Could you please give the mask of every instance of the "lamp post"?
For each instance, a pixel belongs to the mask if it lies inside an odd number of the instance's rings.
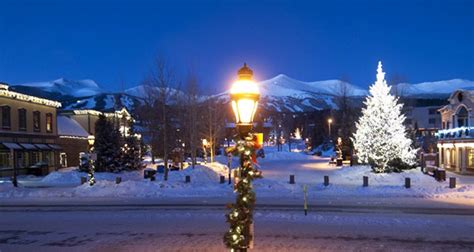
[[[328,124],[328,131],[329,135],[328,133],[329,137],[329,140],[331,140],[331,125],[333,121],[332,118],[330,118],[327,120]]]
[[[202,143],[204,158],[204,162],[207,163],[207,149],[208,143],[207,139],[202,139]]]
[[[89,148],[89,185],[91,186],[95,184],[94,172],[95,172],[94,162],[96,158],[93,154],[94,143],[95,141],[95,136],[93,135],[89,135],[87,139],[88,140]]]
[[[227,247],[234,251],[245,251],[252,246],[253,236],[253,211],[255,204],[255,193],[252,188],[252,181],[257,178],[261,178],[261,172],[253,167],[253,158],[257,144],[251,131],[252,130],[253,120],[258,105],[258,101],[260,96],[258,87],[252,79],[253,75],[253,71],[245,64],[238,72],[238,79],[233,85],[230,92],[230,99],[236,122],[236,128],[239,133],[240,139],[235,147],[231,148],[232,152],[240,154],[240,174],[234,187],[237,194],[236,203],[230,206],[230,213],[226,215],[230,228],[226,233],[224,237],[224,241]]]

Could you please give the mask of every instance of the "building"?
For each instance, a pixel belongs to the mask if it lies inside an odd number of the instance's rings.
[[[79,156],[81,152],[87,152],[89,148],[87,139],[89,135],[95,136],[95,124],[101,114],[105,115],[107,119],[112,121],[115,128],[121,132],[122,136],[127,136],[129,129],[129,122],[133,119],[128,111],[124,107],[120,110],[105,112],[94,110],[75,110],[61,111],[58,117],[59,139],[60,144],[63,149],[60,155],[61,157],[61,167],[75,166],[79,166]]]
[[[86,110],[75,110],[61,111],[60,115],[69,117],[77,122],[91,135],[95,135],[95,124],[99,118],[99,115],[103,114],[110,120],[112,121],[116,129],[119,129],[122,135],[126,135],[128,131],[129,127],[129,122],[133,119],[130,113],[124,108],[113,111],[108,111]]]
[[[443,107],[439,110],[441,114],[442,121],[441,125],[442,129],[438,131],[437,136],[438,141],[437,145],[439,152],[439,158],[440,166],[446,169],[465,174],[470,174],[474,175],[474,127],[472,126],[474,123],[474,116],[473,112],[474,104],[474,91],[462,90],[457,90],[448,98],[449,104]]]
[[[79,157],[79,153],[88,151],[88,138],[90,134],[76,121],[70,117],[59,115],[57,118],[58,126],[59,144],[63,149],[60,154],[60,165],[62,168],[72,166],[78,166],[80,162]]]
[[[61,105],[59,102],[28,95],[8,90],[9,86],[0,82],[0,176],[10,176],[14,174],[35,174],[40,175],[45,174],[59,167],[59,152],[61,148],[58,144],[57,122],[56,120],[57,110]]]
[[[434,106],[412,107],[404,107],[404,113],[406,117],[405,124],[413,129],[416,129],[421,132],[435,132],[441,128],[441,117],[438,110],[443,106]]]

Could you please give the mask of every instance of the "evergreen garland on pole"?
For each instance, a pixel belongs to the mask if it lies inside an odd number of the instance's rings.
[[[252,181],[257,178],[262,178],[261,172],[252,166],[255,161],[255,151],[258,147],[256,142],[253,139],[253,135],[249,134],[245,139],[238,141],[236,146],[228,148],[226,152],[236,155],[240,155],[240,177],[235,187],[237,194],[236,203],[227,205],[230,209],[230,213],[226,214],[227,221],[230,225],[230,228],[224,236],[224,242],[231,251],[245,251],[248,247],[250,242],[253,238],[250,229],[253,222],[253,211],[255,206],[256,196],[252,186]]]
[[[93,148],[94,147],[92,147],[89,152],[89,174],[88,172],[89,181],[89,185],[92,186],[96,183],[94,175],[95,171],[94,161],[90,156],[91,154],[92,156]]]

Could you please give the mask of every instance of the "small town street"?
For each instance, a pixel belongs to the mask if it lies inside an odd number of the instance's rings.
[[[74,206],[5,206],[0,209],[0,248],[1,252],[14,251],[185,251],[224,251],[222,236],[228,226],[224,217],[226,210],[217,204],[203,205],[170,205]],[[339,206],[310,206],[309,214],[305,216],[298,206],[285,205],[263,205],[257,207],[255,215],[255,251],[308,251],[320,250],[343,251],[397,251],[401,250],[424,251],[473,251],[474,241],[470,232],[474,227],[473,219],[474,213],[468,209],[452,209],[387,207],[383,208]]]

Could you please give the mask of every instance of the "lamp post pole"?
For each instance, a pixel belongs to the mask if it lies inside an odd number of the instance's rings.
[[[255,149],[259,147],[251,132],[253,123],[253,118],[257,108],[259,97],[259,91],[256,83],[252,81],[253,71],[245,64],[238,72],[238,79],[233,85],[230,92],[231,103],[236,119],[236,124],[240,138],[235,147],[231,147],[230,151],[240,156],[240,175],[234,187],[237,194],[236,203],[230,205],[230,213],[226,214],[227,221],[230,225],[230,229],[226,233],[224,237],[224,241],[227,247],[234,251],[245,251],[253,246],[253,210],[255,206],[255,193],[252,187],[252,181],[257,178],[261,178],[261,172],[253,167],[253,158],[255,154]]]
[[[95,169],[94,164],[96,157],[97,156],[93,155],[93,151],[95,139],[96,138],[92,135],[91,134],[88,138],[89,150],[89,185],[92,186],[95,184],[95,176],[94,178]]]
[[[14,187],[18,187],[17,170],[15,163],[15,158],[14,151],[12,148],[10,151],[10,161],[9,159],[11,166],[12,164],[13,172],[12,183]]]
[[[207,139],[203,139],[202,141],[203,151],[204,158],[204,162],[207,163],[207,146],[208,144]]]
[[[230,153],[228,153],[228,183],[230,186],[231,182],[231,170],[232,158],[232,154]]]
[[[329,140],[331,140],[331,126],[332,122],[333,122],[331,118],[329,118],[328,121],[328,132]]]

